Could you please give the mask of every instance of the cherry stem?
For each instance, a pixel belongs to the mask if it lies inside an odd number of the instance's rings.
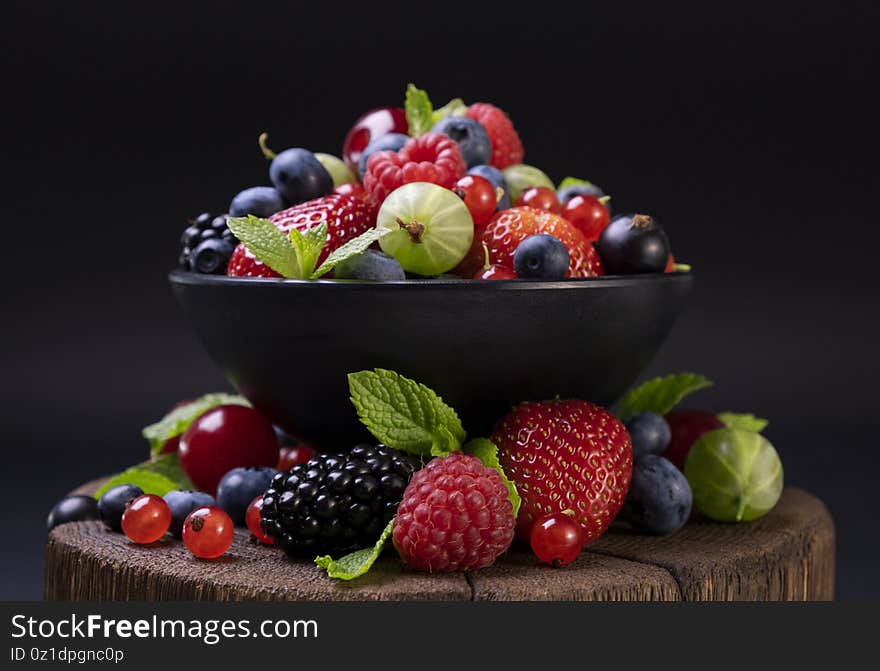
[[[496,195],[496,206],[498,202],[499,203],[504,196],[505,192],[503,188],[499,186],[497,186],[495,191]]]
[[[267,146],[268,137],[268,133],[262,132],[258,138],[258,144],[263,154],[267,160],[272,160],[278,155]]]
[[[488,246],[484,243],[482,245],[484,256],[484,270],[489,270],[491,266]]]
[[[631,227],[637,229],[646,229],[650,227],[653,223],[652,218],[648,215],[641,214],[637,214],[633,216],[631,223]]]
[[[425,226],[421,223],[415,220],[407,223],[398,217],[396,220],[401,229],[405,230],[409,234],[411,241],[417,244],[422,243],[422,236],[425,230]]]
[[[604,196],[603,196],[598,199],[600,203],[601,203],[607,207],[607,206],[611,199],[611,196],[606,195]]]

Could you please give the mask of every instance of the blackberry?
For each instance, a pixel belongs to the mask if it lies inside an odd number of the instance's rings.
[[[373,545],[386,525],[394,516],[411,476],[421,465],[419,458],[381,445],[359,444],[346,454],[320,454],[309,460],[275,476],[264,495],[261,516],[262,529],[289,555],[313,557],[318,554],[330,554],[336,556]]]
[[[225,274],[230,259],[238,241],[227,225],[227,213],[216,216],[206,212],[190,220],[181,237],[181,253],[178,261],[180,269],[207,274]]]

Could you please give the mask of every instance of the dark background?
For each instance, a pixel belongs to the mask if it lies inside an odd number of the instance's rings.
[[[225,386],[181,317],[164,277],[178,256],[177,240],[185,218],[204,210],[222,211],[238,189],[268,181],[255,136],[268,129],[274,146],[300,145],[337,154],[351,121],[369,107],[401,103],[405,83],[413,80],[441,104],[452,97],[495,102],[511,115],[526,145],[526,160],[558,179],[568,174],[589,178],[613,194],[616,209],[649,211],[664,223],[679,259],[694,264],[699,288],[648,375],[687,369],[704,373],[717,383],[690,405],[758,413],[772,420],[766,433],[782,455],[788,483],[807,487],[826,501],[838,525],[838,595],[843,598],[880,598],[876,499],[878,338],[876,249],[880,240],[871,189],[878,181],[875,92],[878,80],[877,9],[867,2],[787,9],[711,3],[694,5],[608,3],[571,9],[545,2],[528,9],[471,4],[327,5],[324,13],[292,3],[179,3],[171,9],[101,8],[91,4],[7,3],[3,26],[5,139],[2,389],[4,533],[0,593],[3,599],[40,598],[45,515],[55,500],[78,484],[143,459],[147,452],[138,430],[180,399]],[[340,315],[339,329],[355,328]]]

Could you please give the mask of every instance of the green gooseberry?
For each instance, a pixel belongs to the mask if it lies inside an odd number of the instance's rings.
[[[555,191],[555,186],[548,176],[541,170],[533,166],[522,164],[510,165],[502,171],[508,187],[508,193],[512,203],[515,203],[519,196],[525,189],[543,186],[551,189]]]
[[[346,183],[352,183],[358,181],[354,174],[342,160],[332,155],[324,153],[315,153],[314,155],[323,166],[330,174],[332,178],[334,188]]]
[[[739,429],[723,428],[705,434],[695,443],[689,452],[684,466],[684,474],[691,487],[695,507],[706,516],[719,521],[732,522],[752,521],[764,515],[775,506],[781,494],[783,486],[783,470],[781,461],[773,445],[759,433]]]

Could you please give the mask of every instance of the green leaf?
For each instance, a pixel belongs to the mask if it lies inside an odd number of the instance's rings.
[[[499,472],[504,482],[508,489],[510,501],[513,507],[513,512],[514,518],[516,518],[521,504],[521,498],[514,483],[507,477],[500,463],[498,456],[498,448],[492,441],[486,438],[476,438],[471,440],[463,447],[463,451],[468,454],[475,456],[487,467],[493,468]]]
[[[301,233],[297,228],[292,228],[288,234],[290,243],[295,249],[302,274],[296,276],[297,279],[304,279],[311,276],[314,270],[321,252],[326,244],[328,227],[326,221]]]
[[[375,228],[367,231],[355,238],[345,243],[329,254],[320,267],[312,273],[311,279],[316,279],[322,276],[331,270],[339,263],[365,251],[375,242],[387,234],[391,232],[390,228]]]
[[[417,88],[414,84],[410,83],[407,88],[405,100],[405,111],[408,124],[408,131],[410,136],[417,137],[429,131],[434,124],[433,115],[433,107],[426,91]]]
[[[161,496],[173,490],[193,490],[194,486],[180,465],[179,456],[175,453],[157,455],[150,460],[133,466],[114,476],[95,493],[95,498],[99,498],[109,489],[121,484],[132,484],[141,488],[145,494],[154,494]]]
[[[301,277],[303,273],[295,247],[291,245],[287,237],[270,220],[248,215],[248,217],[230,217],[227,221],[228,226],[234,234],[257,259],[284,277]]]
[[[565,188],[573,186],[594,186],[590,181],[577,178],[569,176],[567,176],[560,182],[557,188],[557,192]]]
[[[159,421],[144,428],[141,434],[150,442],[151,454],[158,454],[167,440],[182,434],[196,418],[208,410],[221,405],[241,405],[250,407],[250,403],[242,396],[225,393],[209,393],[168,413]]]
[[[367,573],[382,551],[393,530],[394,520],[392,519],[387,525],[374,546],[355,551],[336,560],[328,555],[316,557],[315,562],[318,566],[326,570],[329,577],[344,580],[352,580]]]
[[[768,426],[769,421],[749,413],[736,413],[726,412],[717,414],[718,419],[728,428],[734,429],[738,429],[760,433]]]
[[[701,375],[690,373],[680,373],[652,379],[632,390],[620,401],[618,416],[624,419],[639,412],[652,412],[664,415],[675,407],[685,396],[698,390],[713,385],[711,381]]]
[[[382,369],[350,373],[348,377],[351,399],[363,424],[378,440],[395,449],[421,455],[431,455],[439,452],[446,453],[458,450],[466,438],[466,434],[455,411],[450,407],[431,389],[393,371]]]
[[[455,98],[442,107],[434,111],[432,115],[432,125],[449,116],[464,116],[467,110],[467,105],[459,98]]]

